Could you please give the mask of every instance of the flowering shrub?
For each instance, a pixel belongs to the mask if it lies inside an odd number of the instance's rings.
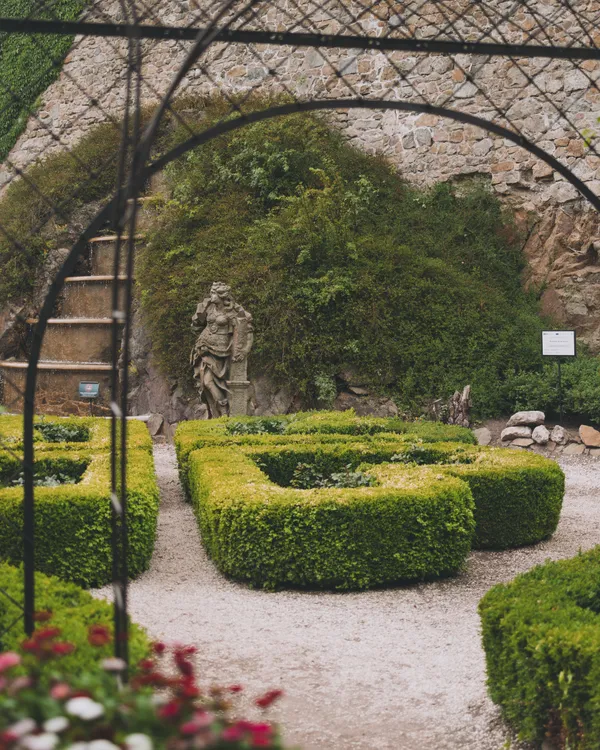
[[[73,651],[76,645],[60,639],[61,630],[45,624],[21,645],[23,653],[7,652],[0,654],[0,750],[150,750],[164,748],[171,750],[203,749],[207,750],[265,748],[282,750],[283,746],[277,727],[264,719],[264,713],[283,693],[273,689],[253,701],[261,714],[260,721],[250,721],[234,715],[234,697],[243,691],[240,685],[202,689],[197,683],[192,657],[196,650],[193,646],[175,646],[170,649],[162,643],[154,643],[152,657],[141,661],[128,683],[124,684],[126,663],[116,658],[102,659],[102,670],[67,676],[60,674],[59,663],[48,687],[40,682],[41,667]],[[101,647],[111,641],[110,630],[104,626],[94,625],[89,628],[88,639],[90,644]],[[37,619],[43,621],[49,619],[51,613],[39,613]],[[164,664],[171,652],[172,664]]]

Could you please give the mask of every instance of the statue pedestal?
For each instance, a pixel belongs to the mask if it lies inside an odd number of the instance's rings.
[[[247,359],[240,362],[232,362],[230,369],[230,378],[227,382],[227,386],[230,392],[228,396],[229,406],[229,416],[243,416],[247,415],[248,390],[251,382],[247,380]]]

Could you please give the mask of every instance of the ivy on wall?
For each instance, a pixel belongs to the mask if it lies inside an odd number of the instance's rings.
[[[12,34],[0,33],[0,160],[5,159],[25,126],[29,117],[36,109],[37,99],[59,75],[65,57],[73,42],[73,36]],[[0,17],[15,18],[31,17],[70,21],[76,19],[85,5],[85,0],[57,0],[48,8],[40,9],[35,0],[0,0]]]

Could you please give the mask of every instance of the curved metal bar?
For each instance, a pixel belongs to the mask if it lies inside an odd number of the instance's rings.
[[[247,125],[281,116],[305,112],[336,109],[394,110],[432,114],[475,126],[509,140],[545,162],[561,175],[600,212],[600,198],[594,194],[588,186],[555,158],[527,139],[518,135],[506,128],[479,117],[447,108],[417,103],[380,100],[337,99],[330,100],[290,103],[243,115],[236,119],[222,122],[200,134],[192,137],[146,167],[141,172],[141,179],[146,180],[162,169],[169,163],[192,149],[217,137],[234,131]],[[53,283],[45,300],[34,330],[26,382],[24,412],[24,469],[25,553],[26,597],[25,602],[26,616],[25,621],[27,632],[32,632],[33,628],[33,448],[33,423],[37,368],[44,334],[55,303],[62,289],[66,277],[71,275],[78,257],[84,252],[87,243],[111,216],[117,201],[116,194],[107,205],[97,215],[74,245]],[[140,146],[147,146],[147,141]]]

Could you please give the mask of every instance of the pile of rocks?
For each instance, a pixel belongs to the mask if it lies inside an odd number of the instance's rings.
[[[512,415],[500,436],[501,445],[523,449],[530,449],[552,453],[561,453],[565,455],[580,455],[585,454],[600,455],[600,432],[591,426],[581,425],[576,435],[559,425],[555,425],[550,428],[545,425],[545,414],[541,411],[521,411]]]

